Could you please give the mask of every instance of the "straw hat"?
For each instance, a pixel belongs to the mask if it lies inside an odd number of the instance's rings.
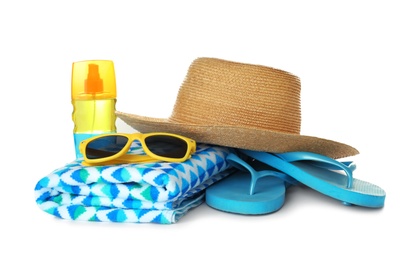
[[[187,76],[179,90],[176,102],[169,118],[154,118],[136,115],[117,111],[116,114],[119,118],[139,132],[166,132],[175,133],[192,138],[198,142],[252,150],[279,153],[291,151],[303,151],[319,153],[336,159],[354,155],[359,153],[356,149],[348,145],[330,140],[300,134],[301,117],[300,104],[300,82],[299,78],[287,72],[277,69],[259,65],[247,64],[212,58],[198,58],[190,65]]]

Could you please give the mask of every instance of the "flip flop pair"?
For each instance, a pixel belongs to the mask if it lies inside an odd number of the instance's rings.
[[[277,154],[247,150],[239,150],[238,155],[232,153],[226,158],[237,171],[229,176],[212,185],[206,189],[206,202],[210,207],[227,212],[250,215],[257,215],[270,213],[278,210],[284,205],[286,189],[290,186],[301,183],[321,193],[341,201],[346,205],[354,205],[372,208],[383,208],[386,194],[384,190],[377,186],[368,182],[353,178],[353,172],[357,167],[352,161],[341,162],[322,155],[308,152],[293,152]]]

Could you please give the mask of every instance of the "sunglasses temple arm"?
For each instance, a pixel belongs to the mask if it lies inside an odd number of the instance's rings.
[[[131,163],[152,162],[156,162],[160,160],[151,157],[147,155],[126,154],[125,154],[111,161],[116,162]]]

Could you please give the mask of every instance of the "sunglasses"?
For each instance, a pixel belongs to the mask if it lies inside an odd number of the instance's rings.
[[[182,162],[190,158],[192,154],[196,151],[196,143],[193,139],[170,133],[156,132],[144,134],[140,133],[126,134],[104,134],[89,138],[80,143],[80,151],[84,157],[83,165],[105,165],[119,163],[129,163],[165,161],[168,162]],[[133,154],[128,153],[134,141],[140,142],[145,155]]]

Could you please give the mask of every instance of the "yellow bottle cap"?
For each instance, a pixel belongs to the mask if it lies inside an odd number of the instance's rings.
[[[84,61],[74,62],[72,68],[72,81],[71,85],[72,97],[73,100],[106,99],[116,98],[116,82],[113,62],[109,60],[88,60]]]

